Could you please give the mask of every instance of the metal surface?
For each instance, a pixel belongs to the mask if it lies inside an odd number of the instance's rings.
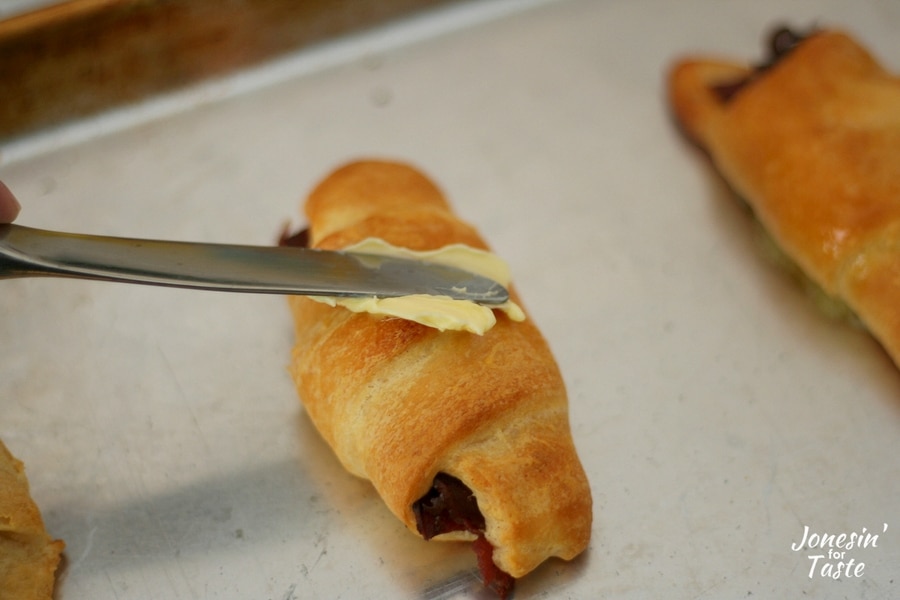
[[[508,293],[500,284],[472,273],[445,265],[374,255],[334,252],[292,247],[275,247],[179,242],[52,232],[13,224],[0,226],[0,278],[31,276],[59,276],[140,284],[234,292],[349,297],[396,297],[419,294],[444,296],[486,304],[500,304],[508,301]]]
[[[822,316],[796,283],[760,253],[751,217],[669,121],[662,82],[674,57],[698,50],[755,61],[763,55],[764,35],[774,23],[841,25],[856,34],[894,71],[900,71],[900,6],[894,1],[577,0],[536,3],[484,1],[294,58],[267,73],[267,87],[241,88],[232,80],[181,99],[184,111],[162,114],[153,106],[134,109],[137,121],[94,122],[98,135],[3,149],[0,176],[25,203],[20,222],[44,228],[135,236],[267,244],[297,212],[302,198],[332,169],[361,155],[410,160],[436,179],[460,216],[476,226],[511,268],[515,287],[554,351],[568,387],[573,436],[592,486],[596,519],[590,549],[574,562],[550,561],[518,583],[515,600],[771,599],[894,600],[900,592],[900,373],[866,332]],[[346,473],[304,415],[287,372],[294,327],[283,297],[183,292],[161,288],[28,278],[1,282],[0,305],[0,437],[23,462],[50,533],[66,541],[68,558],[57,600],[328,599],[489,600],[474,576],[475,558],[467,545],[423,542],[394,519],[367,483]],[[805,527],[817,534],[875,533],[877,546],[834,550],[865,566],[860,576],[824,577],[808,557],[827,553],[803,545]]]

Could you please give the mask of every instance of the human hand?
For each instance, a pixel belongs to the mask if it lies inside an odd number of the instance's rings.
[[[3,182],[0,182],[0,224],[10,223],[15,219],[19,212],[21,207],[16,198]]]

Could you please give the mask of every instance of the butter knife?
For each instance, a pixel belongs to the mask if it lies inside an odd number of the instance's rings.
[[[292,247],[273,247],[167,241],[64,233],[33,228],[15,224],[0,225],[0,278],[53,276],[220,291],[339,297],[396,297],[417,294],[441,295],[488,305],[500,304],[508,300],[508,291],[495,281],[454,267],[400,258]]]

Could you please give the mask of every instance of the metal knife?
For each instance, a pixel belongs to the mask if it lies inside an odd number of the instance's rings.
[[[457,268],[407,259],[293,247],[271,247],[167,241],[63,233],[32,228],[14,224],[0,225],[0,278],[36,276],[54,276],[221,291],[320,296],[357,297],[396,297],[414,294],[441,295],[488,305],[499,304],[508,301],[508,291],[495,281]]]

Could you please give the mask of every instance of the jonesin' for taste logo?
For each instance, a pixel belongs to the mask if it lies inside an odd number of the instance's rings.
[[[810,562],[808,577],[811,579],[815,577],[838,579],[842,577],[859,578],[864,575],[866,564],[854,557],[854,550],[878,547],[879,534],[869,532],[864,526],[859,532],[841,533],[837,534],[811,531],[809,526],[804,526],[802,540],[791,545],[791,549],[796,552],[806,549],[809,553],[807,557]],[[881,534],[888,530],[888,524],[884,522]]]

